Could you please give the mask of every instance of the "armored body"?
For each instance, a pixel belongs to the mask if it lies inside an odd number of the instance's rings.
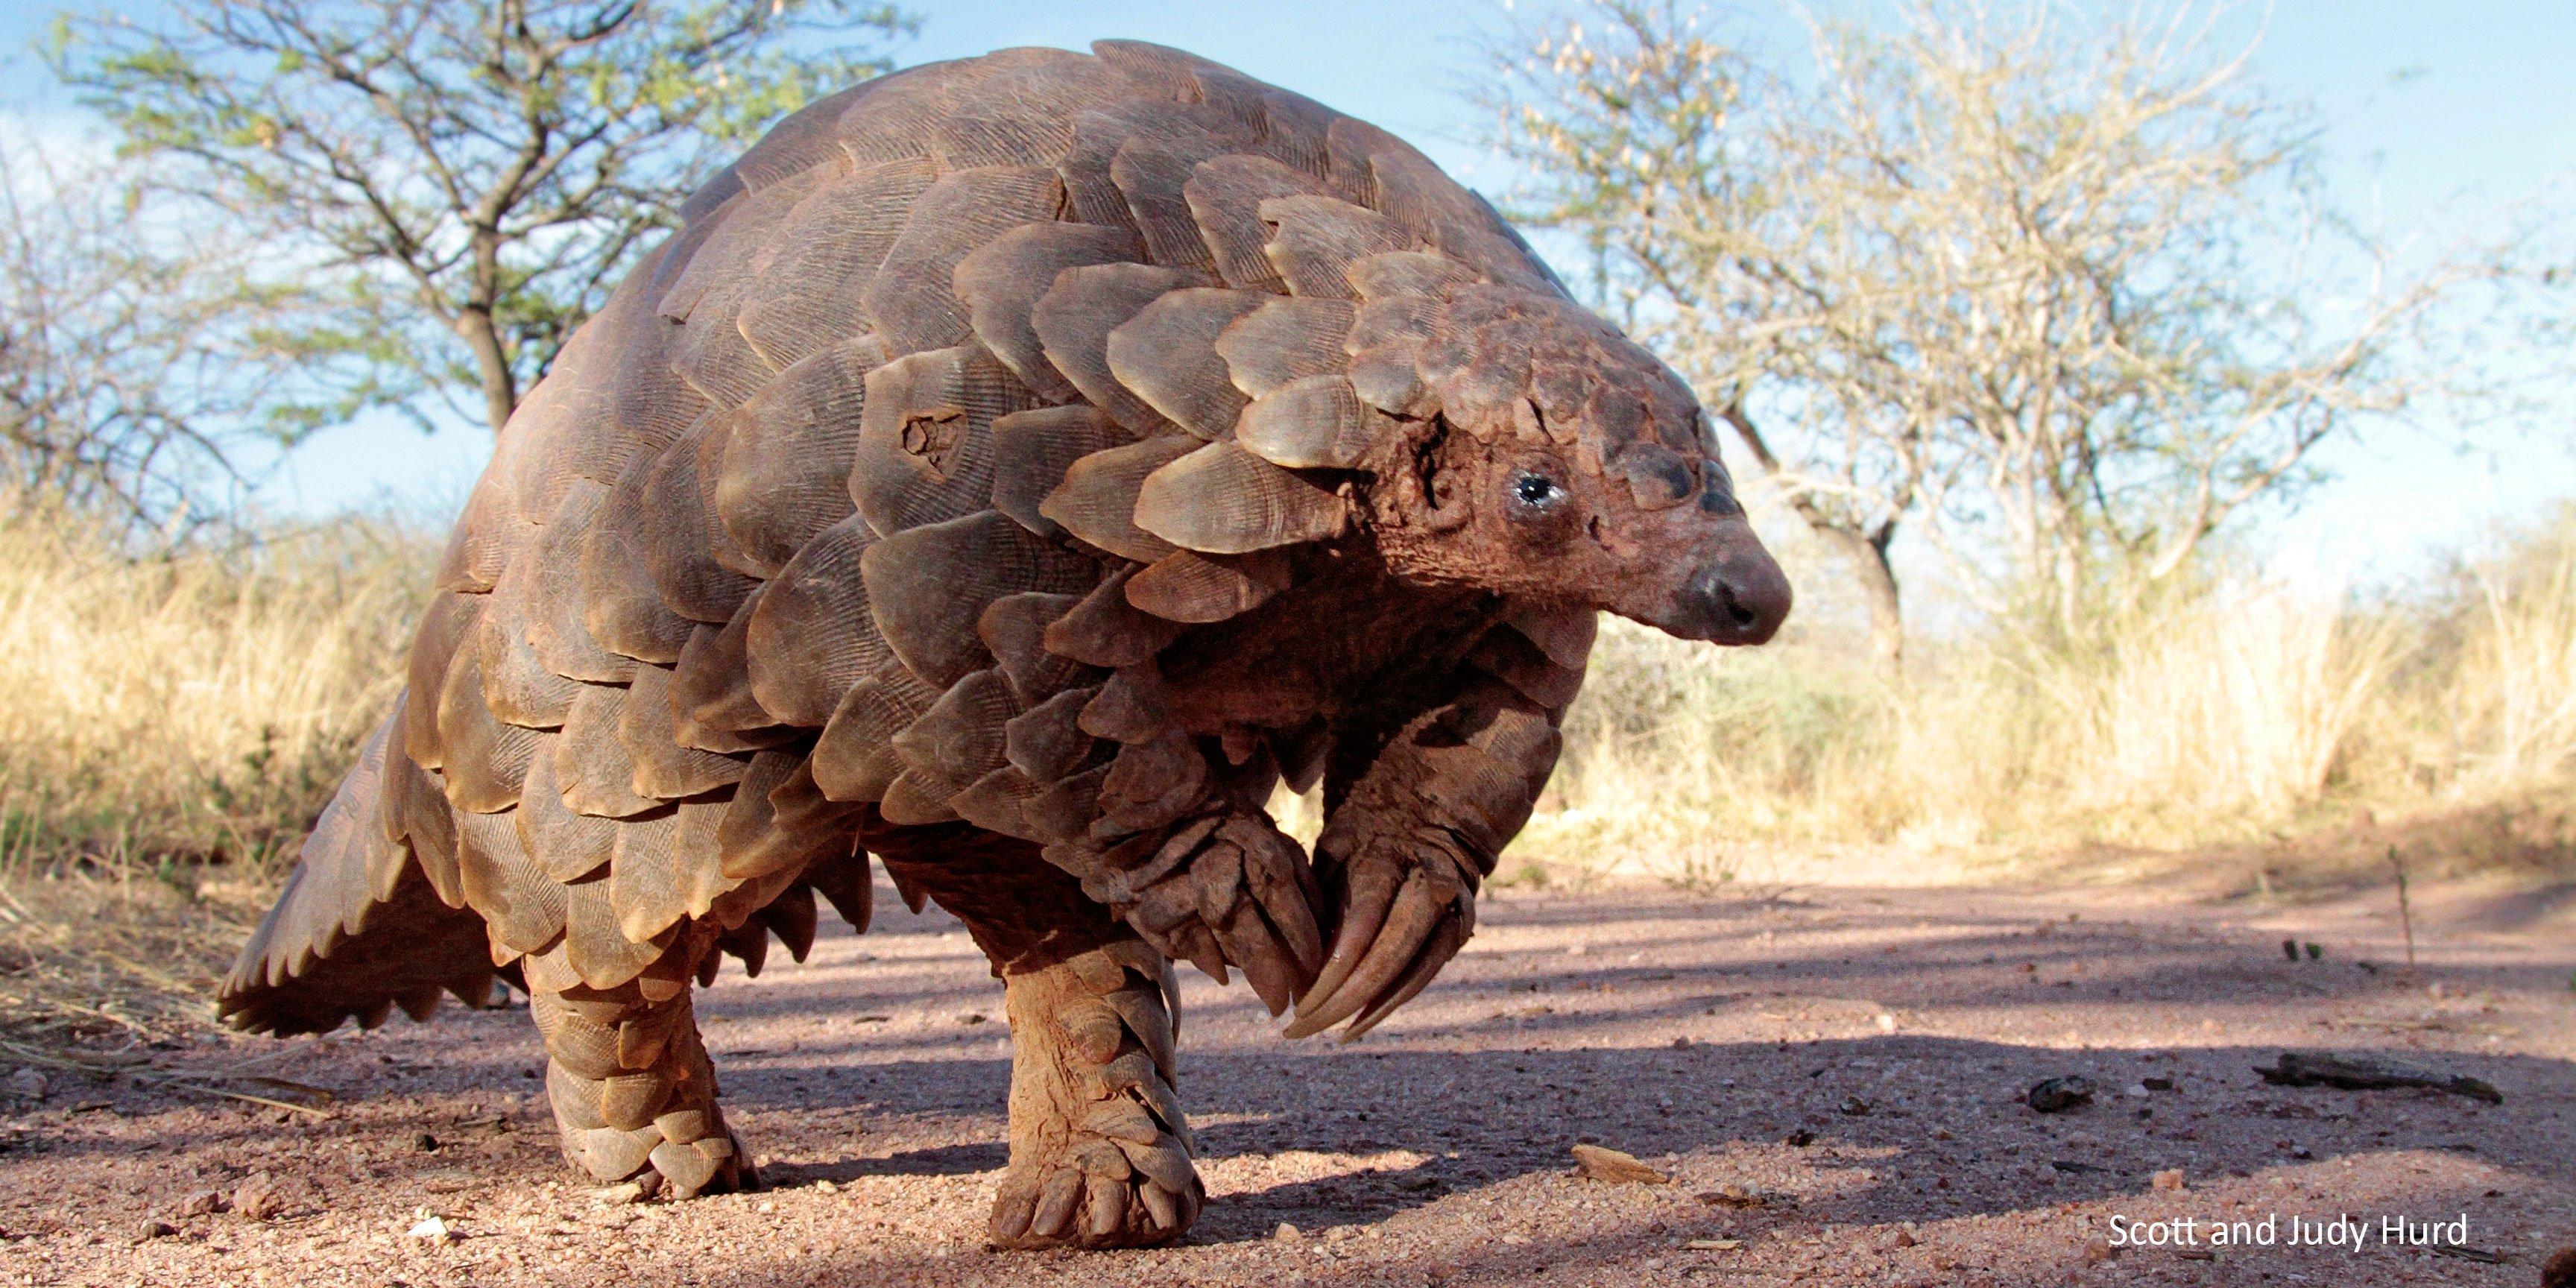
[[[1244,977],[1293,1035],[1369,1027],[1424,987],[1472,931],[1475,891],[1550,772],[1601,609],[1695,639],[1758,644],[1788,612],[1789,588],[1747,527],[1696,401],[1670,371],[1577,304],[1493,209],[1389,134],[1206,61],[1151,45],[1104,41],[1091,54],[1021,49],[889,75],[801,110],[706,186],[513,416],[449,543],[397,708],[367,743],[222,994],[231,1023],[280,1034],[429,1014],[444,990],[480,1004],[498,976],[528,992],[567,1155],[591,1175],[681,1197],[751,1181],[690,1012],[727,952],[756,972],[772,934],[801,958],[824,900],[863,931],[874,855],[910,904],[935,901],[962,919],[1003,980],[1014,1045],[1010,1169],[990,1219],[997,1245],[1134,1245],[1177,1238],[1203,1202],[1174,1079],[1173,959]],[[1326,824],[1311,860],[1263,811],[1277,784],[1324,785]]]

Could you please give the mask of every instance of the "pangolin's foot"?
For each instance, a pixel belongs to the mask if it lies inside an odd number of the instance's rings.
[[[756,1187],[756,1175],[717,1107],[714,1072],[695,1029],[688,992],[649,1004],[629,985],[614,990],[532,994],[531,1009],[549,1050],[548,1089],[567,1158],[601,1185],[633,1182],[644,1196],[663,1194],[675,1199]]]
[[[1010,1098],[1011,1161],[989,1221],[990,1242],[1004,1248],[1151,1246],[1171,1242],[1184,1234],[1203,1206],[1205,1191],[1190,1160],[1193,1143],[1173,1090],[1176,998],[1171,968],[1161,955],[1141,942],[1125,939],[1050,967],[1006,977],[1006,1000],[1014,1041],[1014,1073]]]

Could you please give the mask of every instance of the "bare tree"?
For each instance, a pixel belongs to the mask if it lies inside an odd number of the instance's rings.
[[[56,73],[123,131],[130,150],[157,154],[169,185],[202,199],[206,216],[244,219],[271,241],[273,274],[330,292],[365,324],[305,327],[277,337],[313,355],[371,364],[387,397],[461,392],[496,432],[560,347],[717,160],[808,99],[884,70],[878,50],[910,20],[867,0],[176,0],[156,28],[113,17],[66,20],[51,56]]]
[[[2318,444],[2409,410],[2436,384],[2417,355],[2436,311],[2485,270],[2465,255],[2402,271],[2398,250],[2330,210],[2319,190],[2314,116],[2251,85],[2240,56],[2213,52],[2208,13],[2190,6],[2091,24],[2044,0],[2005,9],[1919,0],[1886,32],[1836,22],[1813,25],[1808,73],[1775,76],[1668,0],[1595,0],[1508,48],[1493,100],[1496,141],[1530,173],[1523,216],[1576,233],[1595,254],[1595,286],[1683,367],[1808,526],[1851,559],[1871,612],[1874,653],[1893,669],[1904,633],[1889,546],[1903,524],[1921,532],[1976,604],[2072,633],[2094,609],[2135,603],[2245,510],[2313,482]]]
[[[259,443],[282,446],[366,400],[365,376],[328,363],[312,363],[271,343],[266,326],[292,317],[304,325],[330,325],[329,311],[288,289],[244,294],[250,247],[165,222],[170,213],[138,192],[130,169],[107,162],[62,160],[22,144],[0,148],[0,490],[19,500],[44,497],[134,528],[183,533],[227,515],[243,482],[245,450]]]

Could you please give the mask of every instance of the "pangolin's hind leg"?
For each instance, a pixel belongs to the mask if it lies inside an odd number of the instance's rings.
[[[1025,842],[961,827],[904,830],[912,835],[866,839],[907,892],[928,896],[964,921],[1003,979],[1014,1054],[1009,1106],[1010,1163],[989,1220],[989,1240],[1002,1248],[1151,1246],[1179,1239],[1203,1207],[1205,1191],[1190,1160],[1195,1147],[1175,1093],[1177,995],[1172,966]]]
[[[643,976],[611,989],[597,990],[577,984],[557,992],[539,986],[530,996],[531,1011],[549,1052],[547,1087],[568,1159],[602,1184],[633,1180],[649,1194],[667,1190],[674,1199],[747,1187],[756,1179],[718,1109],[716,1078],[696,1027],[685,969],[704,948],[685,932],[669,952],[686,955],[689,961],[658,963]]]

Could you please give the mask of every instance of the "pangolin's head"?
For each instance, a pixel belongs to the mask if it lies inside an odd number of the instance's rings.
[[[1479,282],[1450,282],[1426,291],[1418,277],[1361,303],[1351,336],[1350,391],[1368,425],[1363,518],[1392,571],[1414,580],[1484,588],[1530,602],[1608,610],[1689,639],[1758,645],[1776,633],[1792,604],[1790,583],[1754,533],[1718,458],[1709,418],[1675,373],[1594,314],[1556,294]],[[1242,431],[1249,441],[1261,438],[1262,417],[1251,416]]]

